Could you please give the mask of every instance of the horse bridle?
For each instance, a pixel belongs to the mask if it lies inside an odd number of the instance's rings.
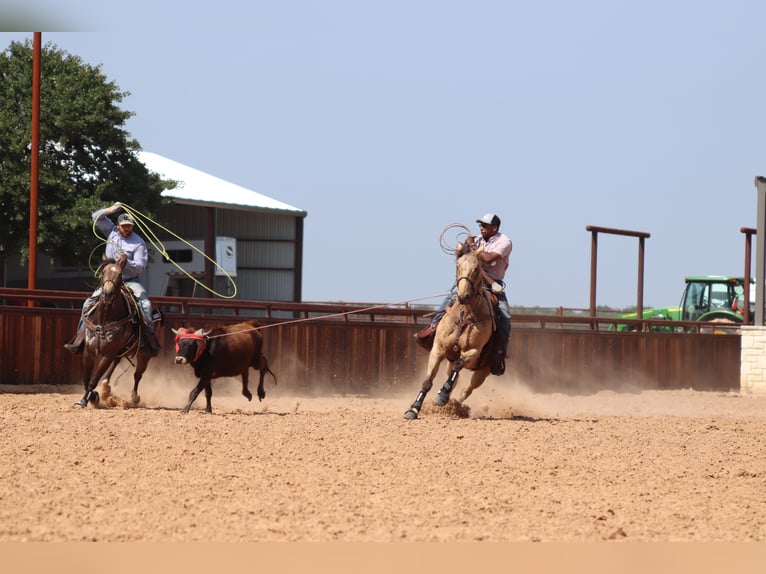
[[[101,291],[99,298],[104,305],[108,307],[112,300],[112,297],[120,295],[121,287],[118,286],[118,283],[125,283],[119,280],[121,271],[119,270],[112,270],[117,273],[115,279],[106,279],[102,280],[100,285]],[[107,292],[106,285],[111,283],[112,287],[111,292]],[[104,271],[102,267],[102,276]]]
[[[475,289],[476,291],[476,282],[473,277],[468,275],[464,275],[457,278],[455,285],[455,289],[459,291],[460,282],[464,280],[469,282],[470,288],[470,297],[473,298],[476,296]],[[477,268],[474,274],[478,274],[479,278],[481,277],[481,269]]]

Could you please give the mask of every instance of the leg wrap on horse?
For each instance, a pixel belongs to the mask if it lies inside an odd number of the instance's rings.
[[[450,374],[450,375],[440,390],[437,396],[434,400],[434,403],[438,406],[442,406],[446,405],[449,400],[452,391],[460,369],[455,368]]]

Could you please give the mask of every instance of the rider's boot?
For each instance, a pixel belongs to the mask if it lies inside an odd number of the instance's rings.
[[[85,330],[81,328],[77,332],[73,339],[64,345],[65,349],[75,354],[81,354],[83,351],[85,335]]]
[[[491,366],[490,370],[492,375],[499,376],[505,373],[505,351],[501,348],[498,347],[495,352],[492,358]]]
[[[499,330],[496,334],[497,338],[494,351],[491,362],[490,368],[491,374],[498,376],[503,375],[505,371],[505,359],[507,355],[507,348],[510,336],[510,322],[505,323],[500,323]],[[503,317],[499,315],[498,322],[503,321]]]
[[[153,356],[157,356],[159,353],[161,348],[159,343],[154,333],[146,329],[145,334],[146,342]]]

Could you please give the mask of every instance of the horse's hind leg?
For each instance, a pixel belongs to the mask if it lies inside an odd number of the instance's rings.
[[[434,400],[434,404],[437,406],[443,406],[447,404],[456,381],[463,364],[461,360],[455,362],[448,378],[442,387]]]
[[[479,370],[473,372],[470,383],[466,388],[459,399],[459,403],[463,403],[472,393],[476,389],[481,386],[486,379],[489,373],[487,368]]]
[[[433,383],[432,379],[429,377],[424,382],[421,389],[412,405],[404,414],[404,419],[411,420],[417,419],[425,397],[432,387]]]

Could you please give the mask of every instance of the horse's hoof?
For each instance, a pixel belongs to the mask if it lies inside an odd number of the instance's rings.
[[[409,409],[409,410],[405,412],[404,417],[407,420],[414,420],[418,418],[418,414],[417,410],[413,409]]]
[[[87,406],[87,403],[85,399],[81,399],[80,401],[76,402],[75,402],[73,406],[84,408]]]
[[[441,393],[438,393],[433,402],[435,406],[444,406],[447,404],[449,400],[449,396]]]
[[[98,392],[94,391],[92,391],[90,399],[90,402],[96,405],[99,403],[100,399]]]

